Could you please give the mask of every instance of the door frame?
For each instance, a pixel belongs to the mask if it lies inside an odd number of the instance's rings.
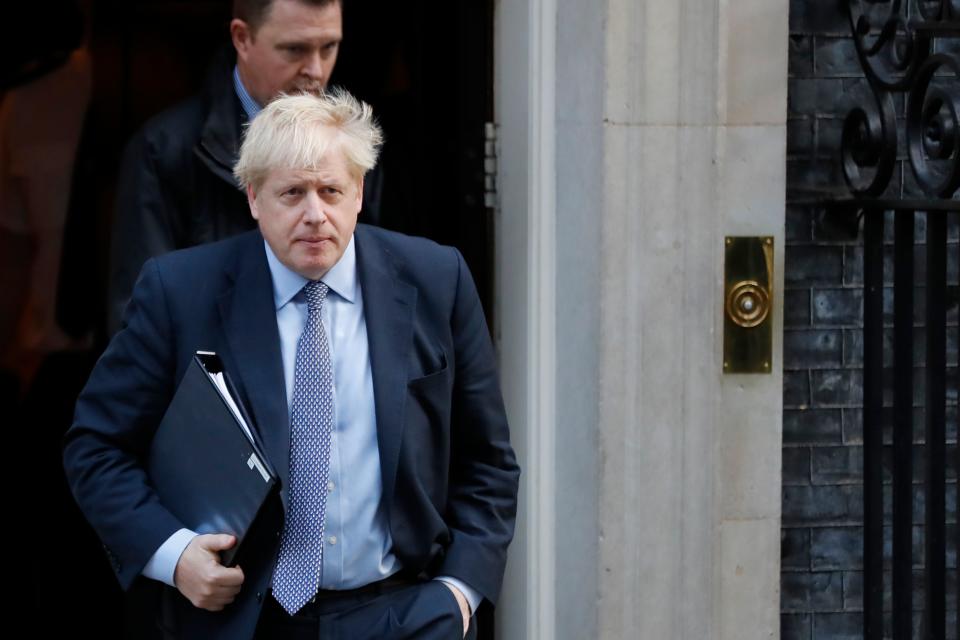
[[[497,609],[496,637],[516,639],[555,638],[555,577],[556,555],[555,479],[556,246],[555,89],[557,0],[497,0],[494,10],[494,110],[497,127],[497,194],[494,267],[496,312],[494,323],[504,395],[511,426],[511,434],[522,468],[516,537],[510,551],[503,593]]]

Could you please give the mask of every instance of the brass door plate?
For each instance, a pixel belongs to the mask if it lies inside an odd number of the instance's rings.
[[[771,236],[751,237],[727,236],[725,242],[723,369],[725,373],[770,373],[772,366],[772,307],[774,299],[773,284],[774,240]]]

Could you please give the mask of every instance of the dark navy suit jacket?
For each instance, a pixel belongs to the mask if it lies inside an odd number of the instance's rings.
[[[158,618],[165,630],[178,638],[252,638],[275,562],[288,481],[289,421],[270,273],[260,232],[253,231],[228,240],[168,254],[146,262],[125,315],[125,326],[110,342],[78,400],[73,425],[64,438],[64,464],[74,497],[101,539],[122,587],[130,588],[155,550],[182,525],[159,501],[142,467],[155,429],[196,350],[219,353],[252,415],[267,455],[281,479],[280,496],[263,515],[256,534],[245,542],[239,561],[245,572],[245,583],[235,602],[219,613],[199,610],[172,588],[165,587]],[[407,572],[425,577],[442,574],[460,578],[493,603],[497,600],[514,526],[519,470],[511,447],[490,338],[475,286],[461,255],[454,248],[358,224],[355,239],[371,359],[380,460],[393,550]]]

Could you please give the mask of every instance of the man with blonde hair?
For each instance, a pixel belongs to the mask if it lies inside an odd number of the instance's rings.
[[[250,125],[235,170],[259,229],[235,238],[154,258],[143,267],[121,330],[110,343],[78,400],[74,423],[64,441],[64,462],[74,496],[102,540],[123,588],[142,576],[167,583],[157,621],[167,633],[180,638],[284,638],[417,639],[475,637],[472,615],[481,600],[497,601],[514,524],[519,471],[510,443],[491,344],[476,289],[461,255],[453,248],[358,224],[365,175],[375,164],[382,137],[368,106],[339,90],[323,96],[283,96],[268,105]],[[216,351],[232,375],[282,487],[240,549],[237,566],[223,567],[217,553],[236,544],[232,535],[192,533],[159,501],[143,468],[154,431],[195,351]]]

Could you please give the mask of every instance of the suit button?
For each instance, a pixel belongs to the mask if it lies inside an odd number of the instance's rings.
[[[257,601],[260,602],[262,601],[262,592],[257,592],[256,597]]]

